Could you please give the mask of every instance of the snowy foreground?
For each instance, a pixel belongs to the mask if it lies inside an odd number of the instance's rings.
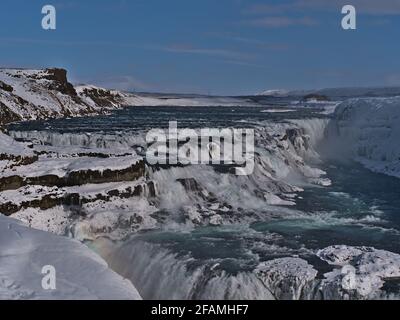
[[[26,227],[16,220],[2,216],[0,216],[0,299],[132,299],[136,300],[141,298],[138,292],[129,281],[124,279],[109,268],[104,260],[85,246],[77,241]],[[43,290],[42,285],[42,279],[46,276],[41,273],[43,266],[52,265],[56,271],[56,290]]]

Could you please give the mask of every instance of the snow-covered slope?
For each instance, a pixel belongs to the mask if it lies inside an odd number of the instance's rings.
[[[270,89],[272,90],[267,90],[260,93],[257,95],[264,96],[282,97],[285,97],[289,95],[289,91],[288,90],[280,89]]]
[[[4,217],[0,215],[0,299],[123,299],[141,299],[140,295],[130,282],[109,269],[105,261],[96,254],[77,241],[25,227],[14,219]],[[54,267],[56,272],[56,290],[43,290],[42,285],[42,279],[46,275],[42,273],[42,268],[49,265]]]
[[[0,124],[8,123],[12,121],[42,119],[54,117],[75,116],[103,113],[108,110],[118,108],[122,103],[122,97],[115,94],[108,90],[97,91],[91,90],[84,92],[77,92],[72,84],[67,81],[67,70],[53,68],[55,69],[36,70],[14,69],[0,69]],[[99,96],[96,100],[95,93]]]
[[[391,98],[376,98],[352,99],[344,102],[337,107],[335,114],[335,121],[332,121],[329,130],[329,135],[333,140],[333,146],[332,150],[342,156],[347,153],[352,158],[361,163],[371,170],[394,176],[400,177],[400,146],[399,142],[400,132],[400,97],[395,97]]]
[[[238,98],[179,95],[141,94],[133,94],[86,85],[74,87],[67,79],[67,71],[63,69],[54,68],[41,70],[15,69],[0,69],[0,125],[21,120],[31,120],[61,117],[71,117],[101,114],[127,106],[234,106],[255,104],[247,100]]]
[[[18,156],[22,157],[31,156],[33,155],[33,151],[28,148],[25,144],[15,141],[14,139],[7,135],[1,132],[0,133],[0,159],[3,157],[9,156],[18,157]]]

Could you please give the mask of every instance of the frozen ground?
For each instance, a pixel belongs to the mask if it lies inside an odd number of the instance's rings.
[[[33,229],[24,226],[19,222],[13,219],[0,216],[0,299],[69,299],[73,300],[96,299],[142,299],[130,281],[124,279],[109,268],[106,262],[80,242]],[[53,266],[56,271],[56,290],[44,290],[42,286],[42,279],[46,276],[42,272],[42,268],[49,265]]]

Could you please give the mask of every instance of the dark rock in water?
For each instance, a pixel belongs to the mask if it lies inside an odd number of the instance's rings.
[[[299,128],[290,128],[292,129],[287,129],[285,134],[281,141],[289,141],[296,149],[300,150],[303,148],[306,150],[310,149],[309,138],[305,133],[304,130]]]
[[[183,179],[177,179],[176,181],[178,182],[184,187],[186,191],[192,191],[197,192],[202,190],[202,189],[198,183],[194,178],[187,178]]]
[[[13,92],[13,88],[12,86],[5,83],[1,81],[0,82],[0,90],[3,90],[9,92]]]
[[[100,193],[93,196],[85,196],[78,193],[69,193],[62,189],[55,188],[53,190],[42,196],[38,195],[36,199],[24,201],[17,203],[12,202],[0,203],[0,212],[5,215],[9,216],[18,212],[21,210],[29,208],[39,208],[42,210],[47,210],[59,206],[81,206],[87,203],[92,203],[101,200],[107,202],[112,201],[112,198],[128,199],[134,197],[154,197],[154,183],[150,181],[130,187],[128,187],[123,190],[117,189],[111,190],[105,193]]]
[[[4,125],[8,123],[19,121],[21,120],[21,117],[16,114],[13,112],[5,105],[1,102],[0,103],[0,125]]]
[[[305,101],[314,101],[312,100],[319,101],[330,101],[330,100],[327,96],[319,94],[310,94],[305,96],[304,96],[302,100]]]

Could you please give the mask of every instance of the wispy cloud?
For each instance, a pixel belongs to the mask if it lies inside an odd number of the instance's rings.
[[[224,60],[223,63],[228,64],[241,66],[259,68],[265,69],[268,68],[267,66],[255,63],[241,61],[231,60]]]
[[[363,13],[373,15],[400,15],[400,1],[396,0],[350,0],[352,1],[344,0],[332,0],[328,1],[318,0],[299,0],[295,2],[296,7],[308,9],[315,8],[321,9],[324,8],[330,9],[335,8],[339,8],[347,4],[350,4],[356,7],[357,11]]]
[[[245,9],[243,13],[248,16],[247,23],[254,26],[270,28],[280,28],[296,26],[314,26],[319,24],[317,20],[309,16],[307,10],[301,10],[302,8],[301,0],[297,0],[292,2],[271,4],[255,4]]]
[[[219,48],[201,48],[186,44],[175,44],[161,47],[161,49],[167,52],[181,53],[201,55],[205,55],[212,56],[229,58],[246,59],[250,58],[250,55],[245,53],[232,50],[225,49]]]
[[[268,4],[255,4],[247,8],[243,13],[252,14],[266,14],[270,15],[283,14],[291,12],[300,12],[319,11],[328,11],[337,10],[339,13],[341,7],[348,4],[355,6],[358,12],[371,15],[400,15],[400,1],[396,0],[335,0],[294,0],[288,3]]]
[[[232,33],[216,32],[208,33],[206,35],[237,43],[244,45],[248,47],[251,46],[262,49],[273,50],[286,50],[290,48],[290,44],[286,43],[269,42],[253,38],[251,38]]]
[[[204,48],[198,47],[188,44],[175,44],[169,45],[147,44],[137,44],[126,42],[96,41],[89,40],[85,41],[65,40],[52,40],[33,38],[0,38],[1,43],[28,45],[32,44],[66,46],[74,46],[78,47],[83,46],[90,47],[94,46],[115,48],[116,47],[141,49],[145,50],[178,53],[182,53],[214,56],[219,57],[243,59],[251,58],[250,54],[237,51],[220,48]]]
[[[285,16],[276,16],[272,17],[265,17],[251,20],[248,23],[254,26],[272,28],[277,28],[295,26],[314,26],[318,25],[318,21],[309,17],[294,18]]]
[[[319,24],[319,21],[314,17],[316,12],[336,12],[339,16],[341,13],[341,8],[345,5],[350,4],[356,7],[358,13],[374,16],[389,16],[400,15],[400,1],[398,0],[334,0],[294,0],[283,3],[265,4],[265,3],[254,4],[246,8],[242,13],[248,17],[247,22],[254,26],[273,28],[278,28],[296,26],[314,26]],[[387,18],[384,23],[388,23]]]

